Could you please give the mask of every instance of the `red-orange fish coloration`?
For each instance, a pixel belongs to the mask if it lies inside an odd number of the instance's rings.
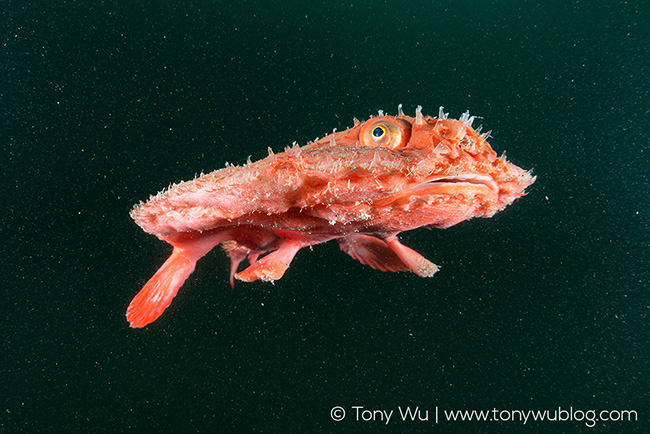
[[[362,263],[383,271],[410,271],[422,277],[431,277],[438,267],[413,250],[401,244],[396,236],[401,232],[423,227],[446,228],[473,217],[490,217],[522,195],[535,179],[530,173],[506,161],[504,156],[498,158],[486,140],[487,136],[472,128],[473,118],[466,113],[458,120],[448,119],[441,107],[438,118],[423,116],[419,106],[414,117],[404,115],[400,106],[398,116],[378,116],[342,132],[336,132],[304,147],[294,146],[279,154],[270,153],[267,158],[241,166],[231,166],[176,185],[135,206],[130,215],[141,228],[174,246],[172,254],[133,300],[127,310],[127,318],[132,327],[142,327],[157,319],[168,306],[201,257],[220,244],[231,258],[230,282],[232,286],[235,278],[247,282],[256,280],[273,281],[281,278],[298,251],[305,247],[337,239],[342,250]],[[250,264],[242,271],[237,270],[244,259]]]

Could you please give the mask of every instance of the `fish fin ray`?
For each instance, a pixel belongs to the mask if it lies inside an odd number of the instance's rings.
[[[168,259],[135,297],[130,304],[127,310],[127,318],[132,328],[141,328],[156,320],[170,304],[180,288],[189,275],[194,271],[196,260],[183,255],[179,249],[175,248],[171,255]]]
[[[236,273],[240,263],[251,253],[251,250],[239,244],[233,240],[229,240],[222,243],[221,244],[222,249],[227,253],[231,261],[230,273],[230,277],[229,281],[232,288],[234,288],[234,277]]]
[[[279,249],[255,261],[247,268],[239,273],[235,274],[235,278],[244,281],[249,282],[257,280],[270,281],[274,281],[280,279],[283,275],[297,252],[306,245],[297,241],[289,239],[285,239]]]
[[[352,235],[339,239],[340,249],[360,262],[373,268],[378,270],[395,272],[400,271],[409,271],[410,269],[388,245],[387,243],[378,238],[366,235]]]
[[[438,266],[431,262],[415,251],[401,244],[397,238],[395,233],[384,238],[384,240],[389,247],[402,261],[411,271],[421,277],[431,277],[439,270]]]

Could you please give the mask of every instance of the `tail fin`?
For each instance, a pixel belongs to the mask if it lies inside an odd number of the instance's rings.
[[[127,310],[127,318],[132,328],[141,328],[156,320],[170,304],[173,299],[184,282],[194,270],[197,258],[189,258],[183,255],[180,249],[174,248],[173,253],[131,302]]]

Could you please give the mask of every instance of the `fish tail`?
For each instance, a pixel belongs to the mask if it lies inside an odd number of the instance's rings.
[[[173,253],[136,296],[129,305],[126,316],[132,328],[141,328],[156,320],[170,304],[173,299],[184,282],[194,270],[196,262],[198,258],[184,255],[182,249],[174,248]]]

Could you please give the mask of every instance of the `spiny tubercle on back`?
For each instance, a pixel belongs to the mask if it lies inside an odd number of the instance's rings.
[[[489,167],[493,170],[500,162],[504,169],[504,177],[506,160],[505,151],[499,159],[486,141],[490,136],[490,131],[481,134],[482,126],[472,129],[476,117],[464,112],[458,120],[451,119],[441,106],[437,118],[422,116],[421,106],[417,107],[414,118],[405,115],[400,104],[397,118],[401,118],[416,126],[431,125],[439,143],[430,151],[430,155],[441,157],[424,159],[418,158],[408,159],[408,148],[403,150],[360,146],[358,139],[354,144],[342,145],[350,149],[350,158],[333,158],[329,155],[316,155],[319,149],[341,146],[336,139],[336,135],[345,133],[348,129],[337,134],[336,129],[330,134],[301,146],[296,142],[284,148],[284,152],[276,155],[269,146],[267,158],[252,162],[249,155],[246,163],[240,166],[226,162],[224,169],[201,175],[193,180],[171,184],[169,187],[149,197],[154,201],[168,195],[181,195],[199,188],[210,190],[212,185],[219,185],[219,189],[248,183],[264,175],[257,169],[269,163],[268,158],[275,159],[274,165],[292,164],[303,173],[313,172],[321,174],[326,173],[334,179],[354,171],[359,176],[363,176],[386,172],[402,172],[406,177],[419,178],[434,175],[458,175],[467,169],[483,172]],[[522,171],[513,182],[532,177],[529,172]],[[380,109],[377,117],[371,116],[368,121],[385,115]],[[364,123],[354,117],[354,127]],[[143,202],[135,206],[142,211]],[[291,178],[284,181],[290,184]],[[505,182],[511,179],[500,179]]]

